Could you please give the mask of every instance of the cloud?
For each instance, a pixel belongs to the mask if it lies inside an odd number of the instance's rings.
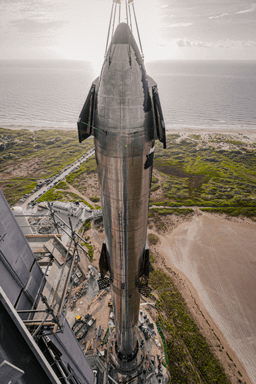
[[[226,16],[227,16],[231,15],[227,13],[222,13],[222,14],[215,16],[210,16],[209,19],[215,19],[222,18]]]
[[[60,3],[54,0],[52,2],[48,0],[37,0],[39,1],[29,0],[24,1],[18,0],[10,0],[6,1],[0,0],[0,4],[2,11],[6,13],[10,21],[19,20],[33,20],[52,21],[56,20],[56,12],[60,7]]]
[[[30,33],[43,32],[46,34],[52,33],[66,22],[65,20],[60,20],[58,13],[60,6],[59,0],[37,0],[39,1],[29,0],[24,1],[18,0],[8,0],[8,2],[4,0],[0,0],[1,15],[2,13],[1,21],[4,24],[4,28],[7,32],[13,26],[18,32],[25,33]]]
[[[219,48],[228,49],[246,47],[255,47],[256,45],[256,41],[252,40],[233,40],[229,39],[225,40],[220,40],[213,42],[192,41],[185,39],[176,39],[175,42],[177,46],[181,48],[186,47],[208,48]]]
[[[235,14],[244,14],[252,12],[256,10],[256,3],[253,3],[251,7],[251,8],[244,10],[236,12]]]
[[[19,20],[12,20],[11,24],[16,27],[19,32],[24,33],[28,33],[32,32],[34,34],[38,32],[43,32],[49,34],[53,33],[56,34],[56,29],[66,23],[63,21],[48,21],[44,20],[42,21],[38,21],[34,19],[21,19]]]
[[[191,42],[185,39],[179,39],[175,41],[177,42],[176,43],[178,47],[191,47]]]
[[[170,6],[166,4],[161,6],[159,7],[161,8],[166,8]]]
[[[166,25],[163,27],[170,28],[183,27],[187,27],[193,25],[193,23],[189,22],[185,23],[187,22],[182,22],[180,23],[176,23],[168,25]]]
[[[249,8],[244,10],[238,11],[234,13],[223,13],[219,15],[213,16],[209,16],[209,19],[217,19],[222,18],[226,16],[236,15],[250,13],[255,11],[256,9],[256,3],[252,3],[252,4],[251,8]]]
[[[213,42],[192,41],[185,38],[183,39],[180,38],[172,41],[180,48],[184,48],[185,47],[189,48],[193,47],[202,48],[219,48],[228,49],[246,47],[255,47],[256,45],[256,41],[252,40],[233,40],[229,39],[225,40],[220,40]]]
[[[209,43],[205,43],[200,41],[190,41],[186,39],[178,39],[175,41],[177,46],[181,48],[184,47],[208,47],[206,48],[213,46]]]
[[[247,47],[251,47],[256,46],[256,41],[250,40],[232,40],[228,39],[224,41],[218,41],[216,45],[216,47],[225,48],[232,48]]]

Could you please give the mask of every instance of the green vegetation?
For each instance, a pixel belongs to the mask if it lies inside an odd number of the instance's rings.
[[[84,204],[93,210],[94,208],[92,205],[78,195],[72,192],[68,191],[61,191],[57,190],[60,183],[42,195],[41,197],[36,200],[36,202],[51,201],[60,200],[58,201],[74,202],[78,201]],[[67,184],[63,182],[63,184],[67,185]],[[67,189],[65,188],[60,188],[63,189]]]
[[[80,193],[84,193],[87,189],[88,178],[86,178],[90,175],[96,175],[97,170],[97,166],[95,158],[95,156],[93,156],[85,162],[80,165],[78,170],[74,172],[66,177],[67,182],[77,189]]]
[[[91,209],[93,210],[94,208],[91,204],[84,200],[80,198],[79,197],[79,201],[82,202]]]
[[[189,208],[150,208],[149,213],[149,217],[154,217],[158,215],[163,216],[175,214],[175,215],[180,216],[180,215],[184,216],[195,213],[194,212],[193,209]]]
[[[196,206],[214,208],[218,208],[217,212],[229,214],[233,216],[243,215],[251,218],[255,218],[254,210],[256,206],[256,144],[248,144],[240,139],[227,135],[208,135],[208,143],[199,135],[191,135],[182,140],[179,134],[167,135],[167,149],[163,150],[160,143],[156,142],[154,166],[154,175],[152,179],[150,206],[154,205],[166,207]],[[75,131],[47,130],[40,130],[36,131],[0,129],[0,170],[2,177],[0,181],[0,186],[8,201],[12,205],[27,193],[31,192],[39,179],[45,179],[56,174],[65,166],[71,163],[94,145],[90,138],[81,144],[77,143],[77,135]],[[96,165],[95,156],[80,165],[79,169],[66,177],[67,182],[81,193],[85,192],[89,184],[96,190],[91,199],[94,204],[99,201],[97,195]],[[73,201],[77,200],[82,201],[90,208],[95,209],[92,205],[74,194],[68,192],[68,184],[62,180],[58,185],[39,198],[38,201],[53,200]],[[187,213],[186,211],[176,211],[171,212],[178,215]],[[164,211],[158,211],[158,215],[171,214]],[[227,144],[229,149],[223,149],[223,143]],[[155,212],[150,210],[150,216],[154,216]]]
[[[88,243],[87,242],[83,242],[82,241],[81,246],[86,246],[87,250],[88,250],[88,254],[90,258],[91,261],[93,261],[93,250],[92,246]],[[89,235],[88,238],[90,238]]]
[[[150,205],[169,206],[192,206],[213,207],[232,208],[224,213],[235,215],[239,212],[232,209],[235,208],[240,208],[239,214],[252,216],[252,210],[242,208],[256,208],[256,164],[255,147],[246,143],[232,139],[229,135],[213,135],[209,142],[204,142],[196,135],[191,135],[184,140],[177,142],[176,135],[167,135],[167,149],[163,150],[157,142],[156,147],[154,164],[155,174],[159,173],[162,179],[161,188],[161,192],[155,196],[152,190]],[[223,142],[229,144],[229,150],[222,149]],[[239,149],[236,148],[240,145]]]
[[[72,192],[64,192],[65,197],[71,199],[68,201],[74,202],[78,201],[85,204],[87,206],[91,209],[94,209],[94,207],[89,203],[85,200],[83,199],[78,195]]]
[[[35,187],[37,183],[34,178],[17,177],[4,181],[0,181],[0,187],[2,190],[10,206],[15,205],[20,198],[26,194],[31,192]]]
[[[52,188],[41,196],[41,197],[36,200],[38,202],[43,202],[48,200],[49,201],[56,201],[54,200],[64,201],[64,197],[65,197],[64,193],[62,191],[58,191],[54,188]]]
[[[201,135],[197,134],[190,134],[189,137],[191,137],[193,139],[198,140],[202,140],[202,139]]]
[[[66,177],[67,182],[68,182],[73,185],[73,184],[82,174],[82,177],[84,173],[88,173],[88,174],[97,172],[97,165],[95,160],[95,156],[93,156],[85,162],[80,165],[78,170],[74,172]]]
[[[200,208],[200,210],[205,211],[212,213],[226,214],[227,215],[235,217],[242,216],[247,217],[255,221],[256,221],[256,208],[245,208],[238,207],[234,208]]]
[[[179,383],[216,383],[220,384],[231,383],[226,376],[223,368],[215,356],[193,320],[180,293],[176,288],[171,278],[161,270],[154,270],[150,275],[150,283],[154,290],[158,290],[158,294],[159,300],[157,301],[158,311],[158,322],[161,326],[165,334],[168,362],[168,368],[171,374],[172,382]]]
[[[157,236],[154,234],[149,234],[148,237],[148,241],[149,245],[156,245],[159,240],[158,236]]]
[[[91,196],[90,199],[92,202],[96,202],[95,203],[100,201],[100,198],[99,197]]]
[[[61,189],[65,190],[69,189],[69,186],[64,181],[60,181],[56,186],[55,188],[57,189]]]
[[[85,243],[86,248],[87,246],[88,254],[89,256],[91,261],[93,261],[93,250],[92,246],[88,243]]]
[[[83,224],[84,232],[89,231],[87,230],[91,229],[91,219],[87,219]]]
[[[165,201],[161,202],[163,201],[150,201],[150,206],[164,206],[175,207],[179,207],[183,206],[183,204],[178,202],[165,200]]]
[[[31,192],[39,179],[45,179],[54,176],[63,168],[72,163],[81,156],[88,150],[93,147],[93,140],[89,139],[81,144],[78,143],[77,135],[76,131],[52,130],[40,130],[32,132],[28,130],[13,130],[0,128],[0,172],[3,176],[0,182],[0,186],[9,204],[13,205],[26,193]]]
[[[160,187],[160,185],[158,184],[153,184],[151,187],[151,191],[153,192],[157,191]]]

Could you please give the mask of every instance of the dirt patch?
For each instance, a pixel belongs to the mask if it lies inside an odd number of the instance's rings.
[[[158,215],[149,219],[149,229],[150,229],[149,233],[154,232],[158,235],[159,234],[167,234],[171,231],[175,229],[178,225],[183,223],[192,219],[192,214],[185,217],[183,216],[178,216],[174,214],[170,214],[169,216],[168,214],[163,216]],[[196,215],[201,215],[201,211],[197,210],[196,211]]]
[[[44,173],[41,168],[40,159],[38,158],[34,158],[28,161],[26,161],[18,162],[9,166],[6,167],[3,172],[0,173],[0,180],[6,180],[17,177],[27,177],[27,176],[31,177],[35,176],[36,178],[37,171],[40,170],[40,174]]]
[[[188,178],[189,180],[189,189],[192,190],[196,188],[200,188],[205,180],[205,176],[201,175],[190,175],[184,172],[180,169],[168,164],[169,165],[158,165],[157,162],[158,164],[157,160],[155,166],[159,172],[161,172],[167,175],[173,176],[181,178]]]

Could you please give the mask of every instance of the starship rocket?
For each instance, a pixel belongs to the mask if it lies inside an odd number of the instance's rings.
[[[149,252],[146,240],[149,202],[153,164],[155,138],[159,139],[165,149],[166,145],[164,121],[158,93],[157,84],[147,75],[142,57],[130,28],[127,23],[120,23],[115,30],[104,61],[100,76],[93,82],[78,121],[79,142],[94,134],[95,151],[101,195],[101,201],[105,234],[105,240],[103,244],[100,259],[100,270],[102,278],[109,271],[115,319],[116,333],[116,353],[120,361],[132,361],[138,352],[137,327],[139,312],[141,281],[147,281],[149,273]]]

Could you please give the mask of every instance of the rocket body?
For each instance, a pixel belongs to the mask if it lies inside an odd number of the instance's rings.
[[[152,79],[147,78],[143,62],[135,41],[127,24],[121,23],[117,28],[113,37],[101,71],[100,78],[95,81],[87,99],[87,103],[82,110],[78,124],[80,140],[89,135],[89,127],[93,125],[95,145],[95,151],[101,195],[101,201],[105,234],[104,252],[100,255],[106,270],[101,268],[102,275],[108,270],[110,274],[117,340],[117,351],[122,356],[131,357],[136,352],[137,344],[137,327],[140,299],[139,284],[144,272],[145,263],[148,211],[153,162],[154,144],[157,133],[156,120],[160,121],[161,130],[164,126],[157,105],[154,101],[152,85],[156,85]],[[86,127],[83,120],[89,121]]]

